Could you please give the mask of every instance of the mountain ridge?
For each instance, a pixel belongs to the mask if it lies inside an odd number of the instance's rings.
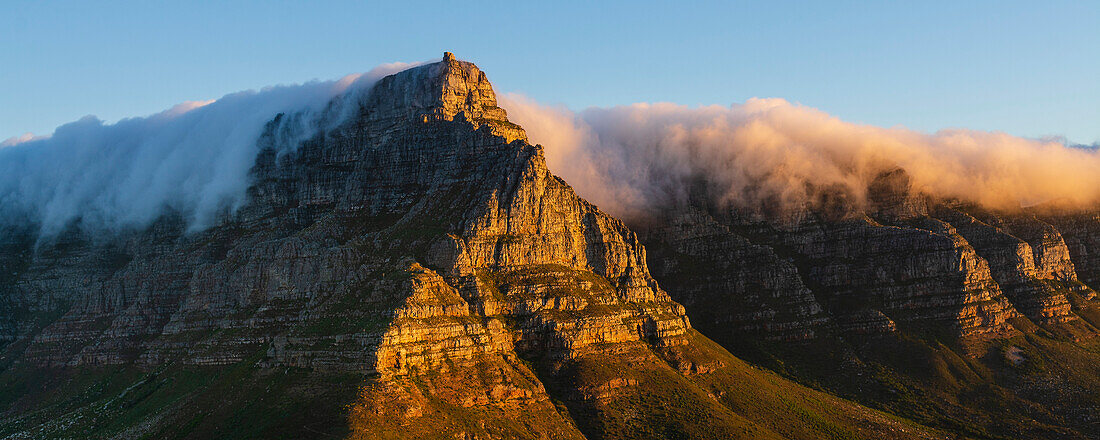
[[[9,408],[0,418],[0,432],[13,437],[240,437],[310,437],[322,434],[354,438],[644,438],[667,437],[761,438],[834,436],[936,438],[934,430],[813,390],[742,362],[694,330],[681,305],[672,301],[648,272],[645,250],[632,230],[579,197],[547,169],[541,148],[528,144],[522,129],[507,121],[483,72],[447,53],[441,62],[419,66],[381,79],[358,103],[354,116],[286,151],[278,148],[279,115],[260,139],[261,151],[252,170],[247,204],[206,230],[188,234],[185,219],[166,215],[147,228],[105,243],[69,233],[49,248],[30,251],[31,239],[14,232],[5,237],[3,296],[3,366],[0,395]]]
[[[904,170],[886,170],[868,187],[870,206],[863,210],[843,203],[811,204],[795,214],[774,219],[694,202],[707,199],[706,194],[692,194],[690,203],[663,209],[671,215],[634,225],[650,251],[650,266],[664,288],[685,307],[700,331],[743,358],[864,404],[976,438],[1095,438],[1100,385],[1095,368],[1098,330],[1094,259],[1096,216],[1087,209],[1037,207],[1015,210],[997,210],[959,201],[934,198],[913,189]]]

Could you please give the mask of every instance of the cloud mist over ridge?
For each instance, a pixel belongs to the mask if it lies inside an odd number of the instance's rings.
[[[40,238],[54,236],[76,220],[85,231],[115,231],[146,226],[169,209],[182,213],[193,230],[209,225],[220,212],[241,206],[248,186],[248,173],[259,151],[258,140],[266,124],[281,112],[288,115],[277,129],[277,148],[291,149],[321,128],[320,124],[335,124],[350,116],[352,98],[382,77],[421,64],[391,63],[337,80],[278,86],[229,94],[217,100],[185,102],[152,116],[124,119],[110,125],[91,115],[59,127],[50,136],[23,135],[0,143],[0,223],[37,225]]]
[[[1069,147],[1060,142],[1026,139],[1002,133],[955,129],[929,134],[903,128],[883,128],[846,122],[821,111],[778,99],[754,99],[727,107],[718,106],[692,107],[666,103],[590,108],[577,113],[563,107],[546,106],[519,94],[506,94],[500,98],[512,121],[524,127],[533,143],[544,144],[549,168],[577,189],[578,193],[610,213],[623,217],[642,216],[669,203],[684,202],[690,189],[704,182],[713,203],[757,212],[772,209],[798,209],[811,203],[825,190],[842,190],[857,208],[865,203],[868,184],[882,172],[900,167],[908,172],[914,189],[934,197],[958,199],[997,209],[1011,209],[1052,201],[1082,206],[1100,201],[1100,150]]]
[[[915,189],[936,197],[962,199],[995,208],[1008,209],[1055,200],[1086,206],[1100,200],[1100,150],[1093,146],[1066,147],[1063,140],[1032,140],[994,132],[946,130],[931,134],[900,128],[884,128],[845,122],[821,111],[778,99],[755,99],[730,106],[691,107],[667,103],[591,108],[580,112],[544,105],[516,93],[497,96],[513,122],[524,127],[532,142],[546,145],[547,166],[577,189],[579,194],[619,217],[637,216],[687,198],[702,182],[715,203],[750,209],[766,206],[798,210],[826,191],[842,190],[856,207],[865,201],[867,185],[881,172],[898,167],[907,170]],[[93,116],[60,126],[49,136],[22,135],[0,142],[0,224],[36,225],[41,236],[54,236],[79,218],[81,228],[91,231],[114,231],[143,227],[170,209],[183,214],[194,231],[212,223],[219,213],[242,205],[264,125],[282,112],[276,147],[291,150],[303,139],[348,117],[350,99],[382,77],[420,64],[393,63],[339,79],[232,93],[217,100],[184,102],[157,114],[107,124]]]

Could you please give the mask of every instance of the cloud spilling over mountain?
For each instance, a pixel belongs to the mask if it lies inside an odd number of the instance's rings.
[[[883,128],[845,122],[818,110],[776,99],[752,99],[740,105],[692,107],[663,103],[588,109],[578,113],[563,108],[543,105],[513,93],[500,99],[513,121],[523,126],[533,142],[545,144],[548,167],[575,187],[580,194],[610,212],[622,216],[637,216],[670,202],[683,201],[691,189],[703,184],[714,203],[754,210],[802,207],[826,191],[841,192],[857,206],[865,202],[867,185],[882,172],[899,167],[908,171],[914,188],[935,197],[962,199],[995,208],[1010,209],[1051,201],[1085,205],[1100,200],[1100,151],[1069,147],[1060,142],[1031,140],[1000,133],[953,129],[928,134],[902,128]]]
[[[267,123],[280,113],[286,114],[277,130],[277,148],[291,149],[326,123],[337,123],[356,107],[354,97],[381,77],[414,66],[406,63],[394,63],[332,81],[315,81],[298,85],[279,86],[230,94],[217,100],[183,103],[157,114],[107,124],[92,115],[57,128],[52,135],[37,137],[29,135],[9,139],[0,144],[0,222],[37,225],[41,236],[53,236],[77,220],[84,230],[118,230],[144,226],[171,208],[185,216],[194,230],[210,223],[219,212],[240,205],[248,185],[248,173],[259,149],[257,141]]]
[[[778,99],[756,99],[734,106],[689,107],[664,103],[587,109],[581,112],[539,104],[519,94],[500,96],[512,120],[525,128],[533,142],[545,144],[549,166],[589,199],[613,214],[628,217],[687,198],[690,189],[703,185],[714,202],[749,209],[799,208],[825,192],[841,192],[857,206],[865,201],[867,184],[883,171],[898,167],[907,170],[916,189],[937,197],[958,198],[998,208],[1010,208],[1057,200],[1082,205],[1100,200],[1100,153],[1094,148],[1073,148],[1056,141],[1031,140],[1003,134],[953,129],[930,134],[899,128],[884,128],[847,123],[822,112]],[[52,236],[77,220],[84,230],[115,230],[143,227],[168,209],[184,214],[193,229],[205,228],[221,211],[241,205],[248,183],[248,172],[259,148],[257,141],[266,123],[282,112],[276,146],[290,150],[325,124],[343,121],[355,96],[379,78],[414,65],[397,62],[337,80],[234,93],[213,101],[186,102],[154,115],[108,124],[92,116],[61,126],[50,136],[25,135],[0,142],[0,222],[37,225],[42,236]]]

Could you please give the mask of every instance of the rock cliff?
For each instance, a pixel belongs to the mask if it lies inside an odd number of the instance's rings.
[[[358,99],[353,116],[289,149],[280,144],[280,121],[297,115],[275,115],[260,143],[247,203],[205,231],[189,233],[181,216],[168,213],[149,228],[110,237],[85,237],[76,227],[50,244],[36,244],[31,231],[4,231],[0,284],[5,410],[0,430],[15,437],[86,435],[105,437],[301,436],[340,435],[355,438],[626,438],[630,437],[815,438],[825,435],[929,438],[933,431],[799,385],[745,364],[692,329],[683,307],[671,299],[649,272],[645,250],[632,230],[585,201],[547,170],[541,147],[528,144],[523,129],[509,122],[483,72],[447,53],[443,60],[384,78]],[[767,247],[745,251],[781,265],[774,273],[730,281],[730,285],[760,284],[783,296],[770,309],[736,318],[758,328],[768,316],[787,316],[776,327],[793,338],[806,337],[828,321],[822,305],[796,277],[799,269]],[[955,256],[933,267],[956,275],[973,293],[961,301],[942,293],[912,300],[899,293],[896,304],[929,304],[938,320],[962,316],[977,328],[1005,308],[1000,292],[974,273],[988,270],[944,233],[927,252]],[[816,231],[788,244],[813,249]],[[736,248],[744,243],[732,240],[717,247]],[[867,256],[886,251],[870,244]]]
[[[962,338],[1011,333],[1010,319],[1021,316],[1038,323],[1063,323],[1077,319],[1066,294],[1071,292],[1086,301],[1095,297],[1095,291],[1077,275],[1091,281],[1090,230],[1096,219],[1080,214],[1033,212],[993,212],[977,206],[948,201],[934,201],[911,191],[903,169],[883,173],[868,189],[869,203],[865,208],[809,206],[803,211],[770,217],[690,203],[668,208],[669,217],[644,220],[637,225],[650,249],[655,274],[677,299],[690,307],[696,303],[708,319],[696,322],[703,327],[725,327],[724,331],[781,340],[810,339],[824,331],[844,333],[888,333],[903,328],[926,331],[946,331]]]
[[[1011,211],[994,211],[954,200],[935,200],[912,189],[904,169],[885,170],[868,186],[866,204],[848,203],[844,197],[815,201],[794,212],[761,214],[707,203],[709,195],[701,192],[658,211],[671,214],[642,219],[635,226],[647,246],[653,274],[676,301],[683,303],[699,330],[735,353],[867,404],[885,406],[928,423],[941,424],[963,412],[970,418],[1002,418],[994,432],[1007,433],[1028,428],[1036,438],[1070,435],[1028,425],[1035,420],[1014,425],[1015,409],[990,410],[988,406],[970,404],[967,399],[1007,399],[1025,407],[1073,407],[1040,423],[1075,426],[1077,436],[1092,429],[1100,402],[1074,393],[1072,406],[1060,401],[1071,390],[1100,390],[1100,382],[1093,373],[1082,373],[1062,362],[1089,364],[1099,360],[1092,352],[1100,333],[1096,302],[1098,216],[1080,210],[1039,206]],[[1032,347],[1032,360],[1005,365],[1003,348],[1047,339],[1072,343],[1057,349],[1039,344]],[[1023,391],[1022,382],[1045,392]],[[1054,364],[1040,363],[1047,358],[1062,359]]]

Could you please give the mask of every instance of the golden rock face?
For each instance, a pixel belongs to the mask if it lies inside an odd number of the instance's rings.
[[[1096,281],[1096,220],[1067,216],[980,214],[961,206],[927,202],[907,192],[905,176],[893,175],[883,182],[876,212],[831,216],[808,212],[795,222],[750,221],[696,207],[681,207],[644,225],[642,239],[623,222],[600,211],[547,169],[541,147],[530,145],[522,128],[510,123],[483,71],[447,52],[441,62],[420,66],[382,79],[360,99],[358,114],[287,153],[266,145],[254,165],[248,203],[205,231],[187,234],[184,220],[168,214],[149,229],[109,240],[67,235],[55,248],[31,251],[34,242],[13,234],[0,240],[3,298],[0,331],[6,358],[34,368],[170,371],[180,368],[265,378],[231,405],[250,406],[292,372],[302,378],[286,395],[302,399],[322,393],[332,377],[354,377],[354,389],[333,405],[350,438],[822,438],[935,438],[934,431],[807,387],[738,359],[706,336],[733,348],[738,341],[810,341],[836,335],[891,335],[915,327],[948,330],[958,337],[996,335],[1012,330],[1009,320],[1020,316],[1057,323],[1077,319],[1059,285]],[[242,423],[237,413],[217,420],[214,410],[184,404],[221,390],[202,387],[171,399],[149,392],[165,405],[126,428],[149,435],[172,429],[198,417],[219,428]],[[40,432],[63,434],[78,424],[44,426]],[[261,428],[253,437],[271,437],[277,428]],[[170,375],[162,383],[183,382]]]

